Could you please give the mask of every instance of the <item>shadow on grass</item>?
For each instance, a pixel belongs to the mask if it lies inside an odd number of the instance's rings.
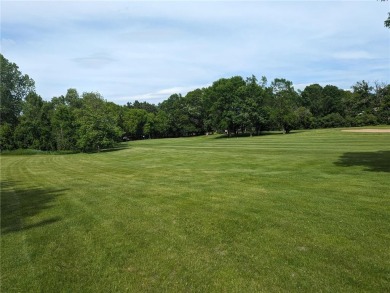
[[[334,165],[345,167],[356,166],[361,166],[366,167],[365,171],[384,172],[390,172],[390,151],[379,151],[377,152],[352,152],[344,153]]]
[[[89,150],[83,151],[85,152],[75,150],[61,151],[43,151],[31,149],[22,149],[1,151],[0,154],[2,156],[16,156],[23,155],[27,156],[36,155],[70,155],[82,153],[92,154],[99,153],[113,152],[122,150],[127,149],[130,147],[128,146],[123,143],[119,145],[111,148],[96,150]]]
[[[80,153],[79,151],[70,151],[72,150],[66,151],[44,151],[32,149],[17,149],[15,150],[9,150],[1,151],[0,154],[2,156],[16,156],[23,155],[27,156],[38,155],[68,155]]]
[[[117,146],[119,147],[115,147],[104,149],[96,150],[88,152],[89,153],[104,153],[120,151],[126,149],[130,148],[128,147],[130,146]]]
[[[22,231],[44,226],[60,221],[61,217],[51,217],[32,224],[26,224],[28,218],[34,217],[43,211],[43,210],[51,208],[56,197],[65,191],[65,189],[21,188],[17,187],[18,183],[15,181],[1,181],[1,233],[4,234]]]

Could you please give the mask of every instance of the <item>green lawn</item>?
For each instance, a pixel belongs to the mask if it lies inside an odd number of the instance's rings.
[[[299,131],[288,135],[270,134],[257,137],[221,138],[215,136],[137,141],[124,144],[121,149],[91,154],[46,155],[1,155],[1,292],[376,292],[389,292],[390,281],[390,133],[347,133],[334,129]]]

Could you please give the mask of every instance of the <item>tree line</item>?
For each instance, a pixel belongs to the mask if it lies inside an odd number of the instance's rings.
[[[390,84],[378,83],[371,85],[365,81],[360,81],[353,85],[351,90],[344,90],[332,85],[310,84],[300,91],[295,90],[292,82],[282,78],[276,78],[269,84],[265,76],[259,80],[253,75],[245,79],[240,76],[219,79],[207,87],[193,90],[185,95],[173,94],[158,105],[137,101],[121,106],[105,100],[98,92],[85,92],[80,95],[76,89],[68,89],[66,94],[46,101],[36,93],[34,80],[27,75],[23,75],[16,64],[9,61],[0,53],[1,82],[0,125],[0,150],[24,148],[44,150],[54,150],[93,151],[113,147],[116,143],[125,140],[203,135],[207,133],[225,133],[229,136],[242,134],[259,135],[262,131],[279,130],[287,133],[295,129],[302,129],[390,124]]]

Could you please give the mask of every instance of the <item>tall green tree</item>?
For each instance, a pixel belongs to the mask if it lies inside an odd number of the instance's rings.
[[[169,122],[169,118],[166,112],[165,111],[160,109],[157,113],[154,119],[154,126],[155,132],[158,137],[167,137],[169,134],[169,128],[170,130]]]
[[[23,114],[20,119],[20,123],[15,127],[15,139],[19,148],[29,148],[41,150],[51,150],[55,149],[55,145],[51,136],[51,127],[50,118],[53,108],[50,102],[43,101],[42,97],[41,97],[34,92],[30,92],[26,98],[22,108]]]
[[[373,110],[373,112],[377,117],[379,123],[386,124],[390,125],[390,84],[380,83],[376,83],[375,88],[376,105]]]
[[[338,113],[343,115],[343,100],[344,94],[342,90],[335,86],[331,85],[327,85],[323,87],[318,84],[313,84],[308,86],[302,91],[300,96],[298,99],[298,104],[310,110],[313,115],[317,117],[323,117],[332,113]]]
[[[65,96],[53,97],[51,101],[53,105],[53,112],[51,116],[52,134],[57,150],[77,150],[77,138],[79,126],[76,114],[80,112],[83,104],[83,100],[80,97],[76,89],[70,88],[67,92]]]
[[[19,122],[19,119],[23,104],[23,101],[28,94],[35,91],[35,83],[27,74],[23,75],[16,64],[11,62],[0,53],[0,76],[1,80],[0,85],[0,150],[15,148],[15,143],[13,135],[15,128]]]
[[[151,112],[148,112],[146,116],[146,121],[143,127],[143,131],[144,135],[148,138],[152,138],[156,136],[156,129],[155,125],[156,123],[155,114]]]
[[[208,123],[207,118],[207,108],[205,96],[204,89],[195,89],[195,90],[188,92],[184,99],[184,106],[185,106],[184,110],[188,118],[191,125],[191,130],[197,134],[203,134],[207,131],[211,130]]]
[[[323,87],[318,84],[311,84],[313,85],[306,86],[304,90],[301,92],[300,99],[300,106],[302,106],[309,109],[311,113],[315,116],[323,116]]]
[[[75,114],[71,107],[63,104],[57,104],[54,109],[51,121],[52,121],[52,125],[53,137],[55,140],[57,150],[76,150],[77,130],[78,126],[76,122]]]
[[[196,132],[196,126],[192,123],[190,119],[189,106],[186,102],[186,99],[180,94],[172,94],[168,99],[164,101],[159,105],[160,109],[166,113],[168,119],[169,129],[169,136],[177,137],[182,136],[187,136],[192,133]]]
[[[333,85],[327,85],[323,88],[322,95],[322,107],[321,116],[325,116],[330,114],[333,113],[339,113],[340,115],[344,115],[343,110],[342,102],[343,98],[343,90],[342,90],[337,87]]]
[[[17,124],[19,115],[22,109],[22,103],[24,98],[31,92],[35,92],[35,83],[27,74],[23,75],[19,70],[18,66],[14,63],[10,62],[0,53],[0,67],[1,73],[0,94],[1,100],[0,107],[0,111],[1,119],[2,123],[8,123],[14,126]]]
[[[245,84],[238,89],[238,93],[239,99],[235,101],[238,103],[237,107],[240,107],[239,120],[242,126],[241,128],[246,131],[252,135],[254,131],[258,134],[268,123],[268,116],[265,105],[266,97],[266,92],[264,87],[259,85],[256,77],[253,75],[245,80]],[[262,84],[264,85],[264,80]]]
[[[314,125],[313,116],[309,109],[301,106],[302,107],[298,107],[295,111],[295,114],[297,118],[297,122],[296,126],[301,129],[309,129],[313,127]]]
[[[52,137],[53,137],[57,150],[76,150],[77,131],[78,125],[76,119],[75,112],[75,108],[71,107],[69,103],[63,95],[59,97],[53,97],[51,101],[53,108],[53,112],[51,116]]]
[[[77,147],[83,151],[90,151],[99,150],[112,147],[120,140],[122,132],[116,122],[116,117],[108,110],[107,103],[99,93],[90,92],[82,94],[82,106],[76,113],[79,126],[77,133]]]
[[[240,87],[245,86],[245,82],[241,76],[235,76],[228,79],[224,78],[218,80],[212,84],[207,91],[208,99],[212,101],[212,105],[210,114],[213,125],[216,130],[222,131],[226,130],[229,136],[240,128],[242,120],[241,114],[242,110],[242,106],[240,102],[240,96],[239,91]]]
[[[298,98],[298,94],[294,89],[292,82],[282,78],[276,78],[271,84],[273,95],[272,111],[272,115],[273,119],[278,126],[283,129],[283,132],[287,134],[296,126],[298,118],[295,111],[297,107],[296,102]]]
[[[135,139],[139,139],[143,138],[144,134],[144,127],[147,122],[147,118],[148,112],[145,110],[141,109],[137,109],[133,108],[135,109],[126,109],[124,113],[123,120],[123,129],[125,133],[125,135],[129,138]]]
[[[71,89],[68,89],[66,94],[64,98],[64,103],[73,109],[80,109],[82,106],[82,100],[77,90],[73,88],[69,88]]]
[[[352,86],[353,94],[353,107],[355,110],[356,114],[358,114],[362,112],[372,112],[374,107],[379,106],[375,104],[375,98],[373,90],[374,88],[367,82],[363,80],[362,81],[356,82],[356,84]]]

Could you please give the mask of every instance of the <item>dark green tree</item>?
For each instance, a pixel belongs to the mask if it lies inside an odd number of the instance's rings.
[[[323,88],[322,95],[322,103],[321,108],[322,106],[321,116],[325,116],[330,114],[333,113],[339,113],[342,117],[343,115],[343,108],[342,104],[343,94],[343,90],[342,90],[335,86],[331,85],[327,85]]]
[[[195,90],[188,92],[184,99],[184,104],[185,108],[183,109],[188,118],[191,125],[192,126],[190,130],[198,135],[203,134],[207,131],[211,130],[207,121],[207,102],[204,89],[195,89]]]
[[[82,107],[83,103],[83,102],[79,95],[77,90],[73,88],[69,88],[71,89],[68,89],[66,94],[64,98],[65,104],[69,106],[74,109],[79,109]]]
[[[213,85],[205,92],[212,104],[210,114],[214,129],[221,131],[227,130],[228,137],[232,133],[236,133],[241,126],[242,118],[241,111],[242,113],[242,106],[240,102],[239,91],[240,87],[245,86],[245,82],[241,76],[235,76],[228,79],[223,78],[213,83]]]
[[[151,104],[145,101],[141,102],[140,102],[137,100],[135,100],[134,103],[132,103],[128,102],[126,105],[128,108],[133,109],[142,109],[148,112],[156,114],[158,110],[158,108],[156,105],[152,104]]]
[[[23,75],[16,64],[9,61],[0,53],[0,75],[1,79],[0,86],[0,150],[15,148],[15,143],[13,135],[15,128],[19,122],[20,113],[22,109],[23,101],[28,94],[35,91],[35,82],[27,75]]]
[[[135,109],[126,109],[124,113],[123,122],[123,129],[125,133],[126,137],[134,139],[142,139],[144,135],[144,127],[147,122],[147,118],[148,112],[145,110],[141,109],[137,109],[133,108]]]
[[[388,17],[384,22],[384,26],[388,28],[390,28],[390,12],[388,13]],[[381,2],[386,2],[389,0],[381,0]]]
[[[35,92],[35,84],[33,80],[27,75],[23,75],[19,70],[18,66],[14,63],[9,62],[1,53],[0,56],[0,67],[1,73],[0,94],[1,100],[0,107],[0,111],[1,119],[2,123],[8,123],[14,126],[17,124],[19,115],[22,109],[22,103],[24,98],[31,92]]]
[[[273,94],[272,111],[272,117],[276,124],[278,126],[283,129],[283,132],[287,134],[296,126],[297,122],[297,116],[295,112],[297,106],[296,102],[298,98],[298,94],[295,91],[292,82],[285,79],[276,78],[271,84]]]
[[[390,13],[388,13],[388,18],[384,21],[384,25],[385,27],[390,28]]]
[[[154,113],[150,112],[146,114],[146,121],[143,127],[143,132],[144,134],[147,138],[151,138],[156,137],[156,126],[155,128],[156,120],[155,118],[156,116]]]
[[[77,126],[75,118],[75,114],[69,106],[62,104],[60,104],[55,107],[52,117],[52,121],[53,137],[55,140],[57,150],[76,150],[76,138],[77,140],[76,134]]]
[[[241,110],[238,114],[240,124],[243,131],[249,132],[252,137],[253,132],[259,133],[268,123],[269,118],[266,109],[265,105],[266,97],[266,92],[265,88],[259,85],[256,78],[253,74],[252,76],[246,79],[245,85],[241,86],[238,90],[238,96],[240,98],[235,101],[239,104],[235,107],[240,107]],[[262,84],[264,85],[264,80]]]
[[[373,90],[374,88],[367,82],[363,80],[363,81],[358,82],[354,85],[352,86],[353,94],[353,109],[355,110],[355,114],[358,114],[364,112],[369,112],[371,113],[376,106],[379,106],[375,104],[375,98]]]
[[[176,137],[183,136],[187,136],[191,134],[196,132],[196,126],[192,123],[190,119],[190,115],[189,111],[191,110],[190,106],[186,103],[186,99],[179,94],[173,94],[166,100],[162,102],[158,107],[165,112],[168,118],[169,130],[168,129],[169,136]]]
[[[99,93],[89,92],[91,93],[84,93],[82,97],[82,107],[76,112],[77,122],[79,126],[77,133],[77,147],[82,151],[94,151],[112,147],[120,140],[122,132],[116,122],[116,118],[109,110],[107,103]]]
[[[313,116],[309,109],[306,108],[301,106],[295,110],[295,114],[297,118],[297,122],[296,126],[301,129],[309,129],[313,127],[314,125],[314,121]]]
[[[42,150],[55,150],[55,145],[51,136],[51,127],[50,118],[53,108],[51,102],[45,102],[40,96],[33,92],[30,92],[26,98],[22,108],[23,114],[20,119],[20,123],[15,127],[15,140],[17,143],[17,147],[22,148],[28,148]]]
[[[390,84],[380,83],[376,83],[375,88],[375,93],[376,105],[373,110],[373,113],[377,116],[378,122],[379,123],[386,124],[390,125]]]
[[[301,92],[299,105],[309,109],[311,113],[315,116],[323,116],[323,87],[318,84],[311,84],[313,85],[306,86],[304,90]]]
[[[319,121],[321,128],[330,128],[341,127],[345,125],[346,124],[345,120],[340,114],[336,112],[333,112],[321,118],[320,117]]]
[[[51,101],[53,105],[53,112],[51,116],[52,136],[56,146],[56,150],[77,150],[77,138],[79,126],[77,116],[76,114],[80,112],[83,104],[83,100],[80,97],[76,89],[70,88],[67,92],[65,96],[53,97]]]
[[[154,129],[157,137],[167,137],[169,134],[170,125],[169,124],[169,118],[166,112],[165,111],[160,109],[157,113],[154,119]]]

